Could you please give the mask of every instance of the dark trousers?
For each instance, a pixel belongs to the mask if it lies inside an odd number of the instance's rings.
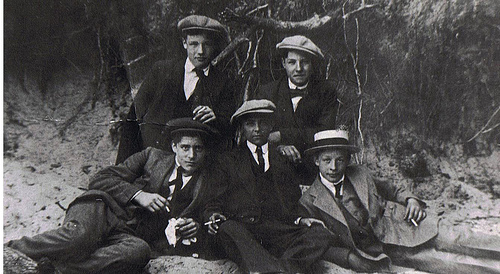
[[[289,273],[306,272],[314,262],[320,260],[324,252],[326,251],[330,244],[331,233],[321,226],[305,227],[290,225],[274,220],[263,220],[254,224],[245,223],[232,220],[228,220],[221,224],[217,233],[220,243],[226,252],[227,256],[249,272],[268,273],[273,273],[278,272]]]
[[[116,217],[103,201],[99,200],[74,203],[68,210],[64,221],[61,227],[30,237],[23,237],[18,240],[11,241],[6,245],[24,253],[32,259],[37,260],[43,257],[48,257],[58,270],[64,273],[136,273],[141,271],[150,259],[150,247],[145,241],[132,235],[124,222]]]

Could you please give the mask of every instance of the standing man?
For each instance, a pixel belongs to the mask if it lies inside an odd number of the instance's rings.
[[[182,117],[190,117],[194,120],[213,126],[224,136],[232,136],[229,119],[235,109],[234,89],[227,75],[217,68],[210,65],[211,61],[217,56],[227,36],[225,27],[216,20],[201,15],[192,15],[178,21],[178,29],[182,34],[182,43],[188,57],[180,60],[166,61],[160,61],[156,63],[141,85],[132,105],[126,122],[123,127],[116,163],[121,163],[132,154],[148,147],[153,147],[169,151],[169,142],[165,142],[166,133],[163,126],[169,120]]]
[[[257,98],[266,98],[276,104],[276,125],[270,136],[270,142],[279,144],[277,148],[280,154],[286,155],[288,159],[296,163],[301,162],[306,145],[312,142],[314,133],[320,130],[334,127],[338,105],[336,91],[332,81],[320,80],[319,69],[320,63],[324,58],[322,51],[309,39],[304,36],[299,35],[284,38],[276,47],[281,57],[282,64],[287,76],[263,86],[257,94]]]
[[[38,261],[46,257],[62,273],[140,273],[150,258],[150,245],[169,242],[177,248],[188,244],[196,252],[196,245],[202,236],[199,222],[205,201],[210,194],[211,187],[207,185],[207,168],[208,140],[214,139],[214,131],[208,126],[187,117],[168,122],[172,136],[171,148],[173,153],[151,148],[142,151],[133,155],[120,165],[107,167],[96,174],[91,180],[88,191],[71,203],[62,226],[32,237],[26,237],[8,242],[7,246],[23,253],[32,259]]]
[[[351,153],[357,152],[358,148],[349,144],[347,130],[327,130],[316,133],[313,145],[305,153],[313,156],[314,162],[319,170],[317,177],[312,185],[300,199],[302,218],[299,223],[322,223],[339,239],[334,246],[325,253],[325,259],[345,268],[363,272],[389,271],[391,259],[395,265],[407,266],[423,271],[434,273],[499,273],[500,261],[500,238],[466,233],[457,234],[452,231],[443,231],[440,223],[439,232],[437,219],[430,217],[424,210],[425,203],[419,199],[404,187],[399,187],[389,181],[384,181],[373,178],[366,168],[354,165],[349,165]]]
[[[268,143],[268,138],[273,126],[274,104],[267,100],[250,100],[243,103],[231,118],[231,122],[237,126],[242,138],[242,144],[223,156],[220,165],[225,176],[220,178],[220,181],[227,182],[224,193],[206,205],[205,215],[209,223],[209,234],[216,235],[222,247],[230,258],[250,273],[290,273],[305,272],[315,262],[319,260],[329,245],[330,233],[321,226],[301,227],[296,224],[297,216],[296,211],[301,192],[290,163]]]

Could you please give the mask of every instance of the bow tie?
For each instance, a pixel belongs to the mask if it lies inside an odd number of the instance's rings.
[[[303,96],[302,97],[306,95],[307,93],[307,92],[306,88],[302,89],[290,89],[290,94],[291,98],[299,96]]]

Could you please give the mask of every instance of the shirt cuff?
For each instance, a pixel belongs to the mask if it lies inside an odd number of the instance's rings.
[[[300,219],[301,221],[302,217],[298,217],[294,222],[295,225],[299,225],[300,223]]]
[[[130,200],[131,201],[133,201],[139,194],[143,192],[143,190],[140,190],[138,191],[134,194]]]

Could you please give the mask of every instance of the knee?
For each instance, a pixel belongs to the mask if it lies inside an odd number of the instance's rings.
[[[141,268],[147,265],[151,257],[151,248],[147,242],[139,238],[132,238],[128,240],[128,248],[124,249],[122,253],[122,257],[123,263]]]

